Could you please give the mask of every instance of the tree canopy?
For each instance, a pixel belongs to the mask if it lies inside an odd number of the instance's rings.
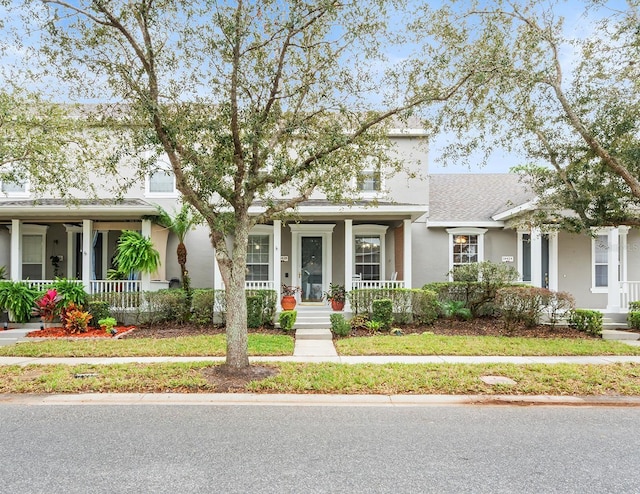
[[[101,126],[114,129],[118,140],[116,156],[143,176],[161,155],[167,158],[184,201],[194,208],[208,226],[227,293],[227,365],[236,368],[247,366],[245,281],[247,240],[251,226],[286,215],[318,190],[334,201],[349,199],[351,180],[373,156],[392,169],[403,167],[388,151],[387,127],[416,115],[433,103],[446,100],[460,90],[483,81],[482,53],[489,41],[479,35],[479,46],[441,46],[436,39],[450,35],[438,22],[438,14],[428,9],[420,12],[420,23],[408,30],[407,21],[416,18],[403,1],[269,0],[211,2],[203,0],[177,1],[96,1],[32,0],[26,4],[31,25],[42,37],[39,47],[45,70],[52,68],[69,86],[70,98],[100,101],[93,116]],[[259,203],[261,211],[249,215],[249,208]]]
[[[468,41],[479,32],[493,33],[493,52],[486,54],[493,59],[494,72],[487,73],[486,84],[473,94],[459,94],[441,115],[440,128],[455,132],[460,140],[448,149],[447,160],[459,160],[480,149],[486,156],[499,147],[520,155],[523,161],[516,169],[532,187],[539,197],[538,210],[528,220],[539,223],[555,222],[572,231],[603,225],[640,225],[640,56],[640,20],[637,1],[617,2],[596,1],[572,2],[571,19],[563,19],[558,12],[568,12],[566,3],[541,1],[517,2],[497,0],[490,2],[478,2],[451,12],[447,19],[450,26]]]

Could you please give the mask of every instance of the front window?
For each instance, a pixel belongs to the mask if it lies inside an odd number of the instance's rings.
[[[269,235],[249,235],[247,251],[247,264],[246,281],[269,281]]]
[[[608,287],[608,235],[597,235],[593,240],[594,278],[593,276],[594,287]]]
[[[453,235],[453,266],[468,264],[478,262],[478,235],[466,235],[462,234],[460,235]]]
[[[10,180],[6,180],[1,182],[1,190],[4,195],[8,197],[25,196],[29,195],[28,185],[26,181]]]
[[[381,280],[381,237],[378,235],[355,235],[355,274],[360,276],[362,280]]]
[[[174,174],[167,170],[157,170],[150,174],[149,181],[149,193],[175,193],[175,181]]]

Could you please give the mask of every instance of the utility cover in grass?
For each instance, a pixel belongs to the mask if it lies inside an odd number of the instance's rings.
[[[517,385],[516,381],[506,377],[502,376],[481,376],[480,379],[485,383],[491,385]]]

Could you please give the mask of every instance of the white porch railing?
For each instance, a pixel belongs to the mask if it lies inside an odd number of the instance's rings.
[[[353,280],[352,283],[352,289],[387,289],[404,288],[405,284],[403,280]]]
[[[640,300],[640,281],[624,281],[620,283],[621,306],[619,306],[623,309],[628,309],[629,305],[629,302],[638,301]]]
[[[90,292],[96,299],[106,301],[113,307],[118,308],[137,308],[140,304],[141,280],[90,280]]]
[[[275,289],[275,285],[274,281],[245,281],[245,289],[260,290],[271,289],[271,290]]]
[[[24,280],[30,287],[36,290],[40,291],[44,291],[48,289],[54,282],[53,280]],[[78,281],[79,284],[82,281]]]

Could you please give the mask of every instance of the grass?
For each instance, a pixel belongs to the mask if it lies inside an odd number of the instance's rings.
[[[279,374],[261,381],[253,381],[247,385],[246,391],[258,393],[331,394],[446,394],[575,395],[615,395],[640,396],[640,364],[584,365],[561,364],[541,365],[487,364],[483,365],[439,364],[410,365],[406,364],[372,365],[278,363],[269,365],[279,369]],[[204,377],[203,372],[213,364],[201,363],[130,364],[66,366],[62,365],[0,366],[0,393],[168,392],[193,393],[216,392],[215,386]],[[482,375],[496,375],[508,377],[516,381],[517,385],[488,385],[479,380]],[[76,374],[95,375],[95,377],[76,378]]]
[[[640,355],[640,347],[633,347],[620,342],[597,339],[583,339],[561,338],[551,339],[512,337],[475,336],[447,336],[424,333],[407,335],[402,337],[385,335],[359,338],[348,338],[336,340],[335,345],[339,355],[411,355],[426,356],[433,355],[488,356],[494,355],[507,356],[565,356],[606,355]]]
[[[169,338],[109,339],[69,340],[53,339],[45,341],[26,342],[8,346],[0,347],[0,356],[37,357],[130,357],[153,356],[226,356],[226,334],[219,335],[204,335]],[[294,341],[292,336],[284,335],[248,334],[248,351],[251,356],[270,356],[293,355]]]

